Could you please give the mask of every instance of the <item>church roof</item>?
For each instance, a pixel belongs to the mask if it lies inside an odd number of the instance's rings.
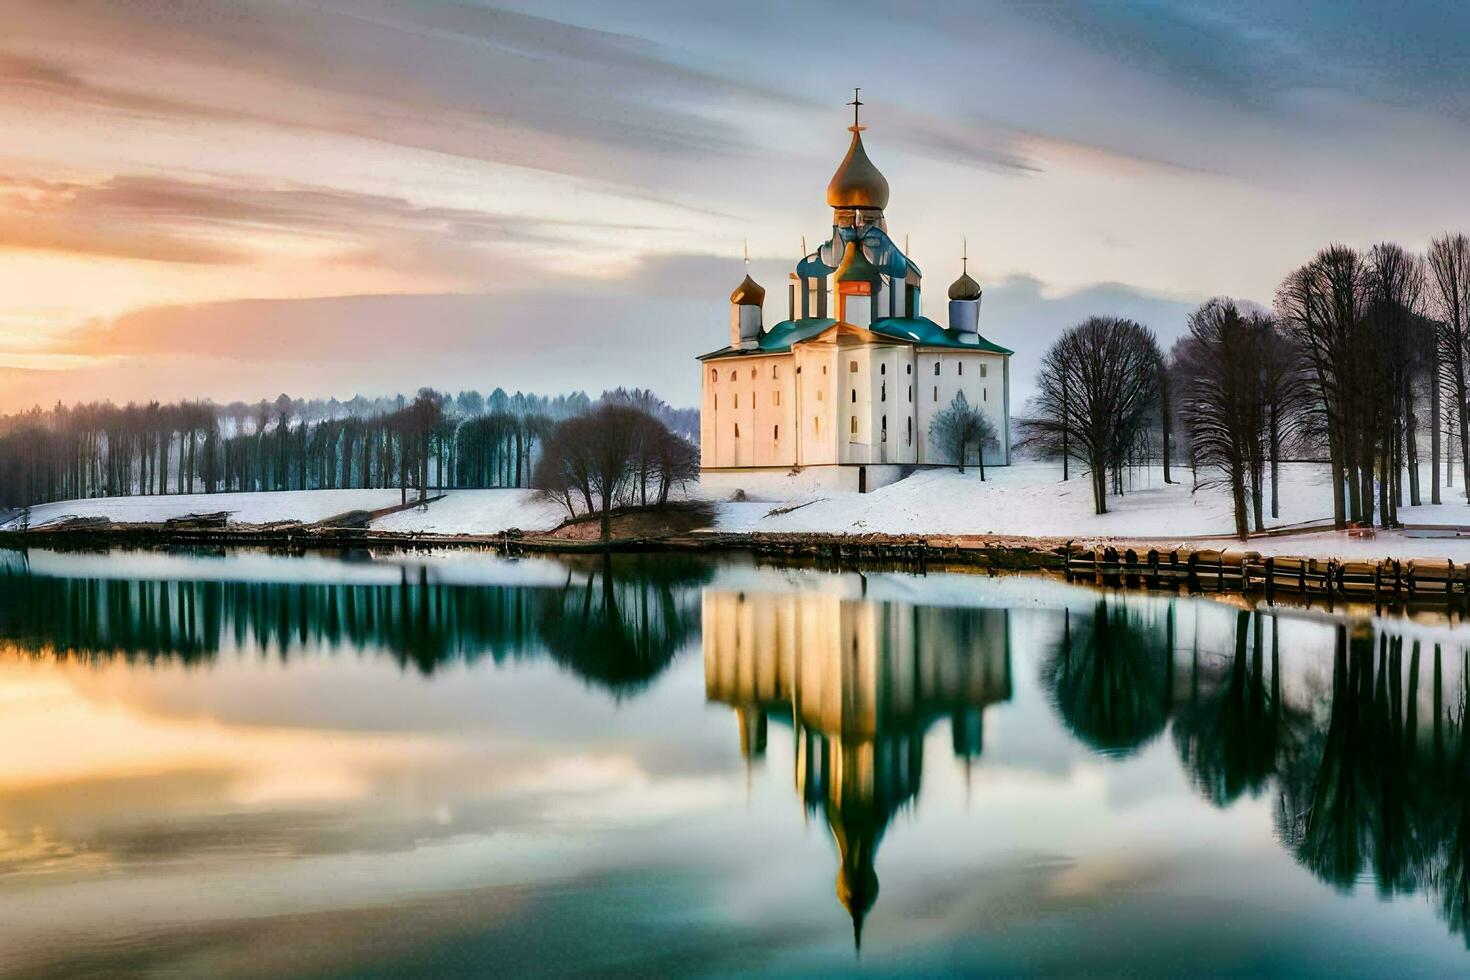
[[[849,128],[853,135],[848,151],[831,180],[827,189],[827,204],[834,208],[859,208],[882,211],[886,208],[889,198],[889,184],[867,156],[860,135],[861,127],[855,125]]]
[[[742,281],[732,293],[730,300],[732,304],[761,306],[764,302],[766,291],[747,274]]]
[[[925,347],[937,347],[1009,355],[1015,353],[981,337],[977,343],[962,343],[955,335],[927,317],[889,317],[878,319],[867,330],[882,337]],[[830,318],[800,318],[779,322],[761,334],[756,348],[727,347],[702,355],[698,360],[708,360],[727,357],[789,352],[794,345],[813,339],[840,321]]]

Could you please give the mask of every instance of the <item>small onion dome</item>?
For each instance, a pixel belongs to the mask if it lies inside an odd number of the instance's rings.
[[[847,242],[843,258],[834,276],[836,282],[862,281],[876,283],[881,281],[881,273],[867,258],[861,245],[856,240]]]
[[[948,290],[948,296],[950,300],[958,301],[962,300],[967,301],[980,300],[982,293],[979,284],[966,272],[962,272],[961,276],[951,284]]]
[[[766,291],[747,274],[731,295],[730,300],[732,304],[740,305],[763,306]]]
[[[889,185],[884,177],[868,158],[861,139],[859,127],[849,127],[853,134],[849,150],[829,183],[827,190],[827,204],[834,208],[858,208],[881,211],[886,208],[889,198]]]

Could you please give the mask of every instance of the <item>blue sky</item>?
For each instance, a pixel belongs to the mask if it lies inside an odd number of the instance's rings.
[[[961,236],[986,294],[981,330],[1015,350],[1018,395],[1048,339],[1089,312],[1135,315],[1170,341],[1195,303],[1218,293],[1268,303],[1280,277],[1331,240],[1364,246],[1389,238],[1420,250],[1432,235],[1469,225],[1463,191],[1470,155],[1469,8],[1451,3],[844,3],[452,3],[387,0],[96,2],[8,1],[0,71],[0,410],[58,398],[257,397],[278,392],[346,397],[423,386],[561,390],[645,384],[684,404],[696,395],[695,354],[721,345],[744,240],[778,317],[779,284],[801,247],[827,233],[823,189],[845,148],[851,86],[863,85],[868,151],[894,188],[887,217],[928,275],[930,315],[943,319],[939,290],[958,273]]]

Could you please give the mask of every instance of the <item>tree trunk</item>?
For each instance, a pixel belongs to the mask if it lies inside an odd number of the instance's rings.
[[[1430,409],[1431,421],[1431,503],[1441,504],[1440,487],[1440,460],[1441,448],[1440,423],[1441,401],[1439,368],[1437,354],[1431,361],[1431,405]]]

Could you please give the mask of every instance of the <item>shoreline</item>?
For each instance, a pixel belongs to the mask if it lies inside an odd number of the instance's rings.
[[[1355,560],[1311,555],[1261,555],[1247,542],[1222,538],[1174,541],[995,535],[907,535],[872,532],[863,533],[707,531],[625,536],[605,541],[519,533],[449,534],[316,526],[191,528],[152,524],[116,524],[0,532],[0,548],[87,551],[113,548],[247,547],[294,554],[351,549],[482,550],[509,557],[532,555],[590,555],[638,552],[704,554],[747,553],[766,561],[841,570],[953,571],[971,573],[1040,573],[1063,577],[1069,582],[1158,593],[1259,595],[1274,603],[1280,596],[1311,606],[1316,601],[1462,608],[1470,604],[1470,565],[1440,558]]]

